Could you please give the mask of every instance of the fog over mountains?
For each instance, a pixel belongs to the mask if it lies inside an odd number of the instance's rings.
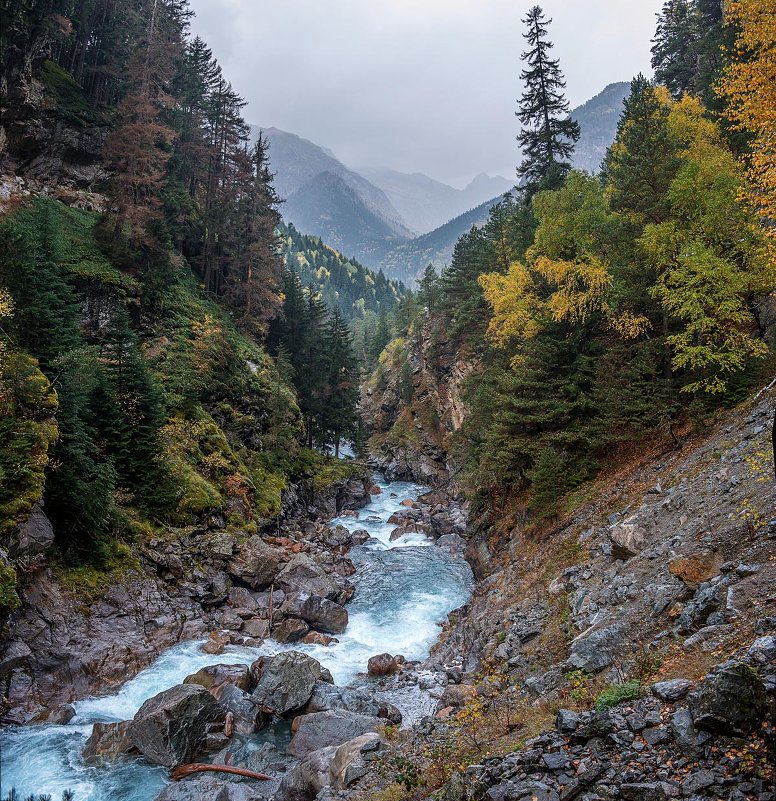
[[[282,216],[301,232],[319,237],[327,244],[373,269],[383,269],[389,276],[411,282],[429,262],[440,268],[449,262],[455,242],[468,229],[485,221],[489,208],[514,187],[512,178],[479,174],[463,189],[452,187],[421,173],[408,174],[385,168],[349,169],[328,149],[296,135],[273,127],[262,129],[252,126],[254,137],[262,130],[269,143],[269,152],[276,190],[285,201],[281,208]],[[621,82],[608,85],[602,92],[570,113],[580,123],[582,134],[575,151],[574,167],[597,173],[606,150],[614,139],[623,101],[629,90],[629,83]]]

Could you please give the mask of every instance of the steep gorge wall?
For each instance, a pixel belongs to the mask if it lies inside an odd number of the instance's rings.
[[[368,447],[376,467],[392,478],[413,480],[435,486],[448,482],[455,474],[455,467],[451,459],[452,436],[460,428],[467,413],[464,395],[465,382],[476,369],[477,362],[446,334],[444,318],[432,315],[427,317],[420,328],[408,337],[393,340],[381,356],[378,366],[362,387],[361,408],[370,436]]]

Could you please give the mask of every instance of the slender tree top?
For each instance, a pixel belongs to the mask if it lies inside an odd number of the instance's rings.
[[[552,188],[560,184],[570,167],[569,161],[580,132],[578,122],[568,119],[569,105],[564,95],[565,83],[558,59],[549,58],[553,44],[547,37],[551,20],[545,18],[541,8],[534,5],[523,20],[527,30],[523,35],[529,46],[522,56],[525,66],[520,76],[525,86],[516,114],[523,127],[518,137],[525,159],[518,169],[518,176],[525,180],[529,192],[533,193],[539,188]]]

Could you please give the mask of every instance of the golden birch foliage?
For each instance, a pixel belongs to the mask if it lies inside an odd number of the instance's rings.
[[[748,194],[751,203],[766,224],[772,238],[776,238],[776,135],[776,7],[773,0],[733,0],[727,7],[727,22],[737,25],[738,35],[731,53],[729,64],[717,89],[727,103],[726,114],[736,129],[751,133],[753,138],[748,166],[748,177],[751,185]]]
[[[478,280],[483,289],[484,295],[493,312],[488,329],[488,336],[495,345],[504,348],[517,339],[530,339],[542,329],[537,317],[542,307],[542,302],[537,293],[531,273],[525,266],[518,262],[512,262],[506,275],[491,273],[481,275]]]
[[[722,138],[715,123],[704,116],[703,106],[695,99],[685,96],[681,101],[671,102],[667,121],[672,139],[679,144],[682,164],[668,190],[670,220],[657,224],[647,225],[639,243],[656,270],[657,280],[652,292],[667,312],[681,324],[679,332],[667,338],[673,352],[673,369],[689,371],[690,378],[682,389],[686,392],[720,393],[725,391],[729,374],[745,369],[748,359],[766,354],[767,346],[753,334],[754,321],[746,299],[769,291],[773,284],[772,268],[766,254],[765,238],[755,219],[738,201],[744,183],[735,159]]]

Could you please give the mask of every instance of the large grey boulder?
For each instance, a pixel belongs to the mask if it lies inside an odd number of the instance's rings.
[[[309,701],[317,682],[321,680],[333,684],[332,675],[315,659],[301,652],[291,651],[268,657],[261,657],[249,668],[256,684],[251,696],[253,701],[263,707],[277,714],[283,714],[302,707]]]
[[[635,556],[645,547],[647,540],[647,531],[632,519],[630,519],[612,526],[608,534],[612,544],[612,555],[618,559],[626,560]]]
[[[217,664],[204,667],[184,679],[184,684],[195,684],[203,687],[218,697],[218,693],[223,686],[229,684],[246,691],[250,689],[250,671],[248,666],[243,664]]]
[[[314,629],[328,633],[337,634],[344,632],[348,623],[348,612],[343,606],[319,595],[311,595],[307,593],[293,593],[288,596],[281,609],[286,615],[302,619]]]
[[[98,722],[94,724],[92,732],[84,747],[83,754],[84,760],[88,763],[112,761],[119,757],[137,751],[127,733],[132,721],[124,721],[115,723],[104,723]]]
[[[341,709],[304,715],[298,718],[298,727],[287,749],[287,753],[299,757],[303,757],[312,752],[330,746],[338,746],[364,734],[376,731],[385,725],[383,720]]]
[[[246,542],[239,546],[237,554],[228,564],[227,571],[229,575],[249,585],[252,589],[259,590],[271,586],[280,571],[284,552],[267,544],[257,535],[253,535]]]
[[[755,670],[743,662],[733,660],[720,664],[710,672],[695,691],[688,696],[688,703],[695,726],[700,729],[733,736],[744,736],[748,734],[760,724],[765,713],[765,693],[763,681]]]
[[[293,556],[277,577],[276,585],[288,594],[295,593],[305,593],[309,595],[317,595],[332,601],[340,601],[340,590],[333,578],[314,560],[305,553],[300,553]]]
[[[276,801],[313,801],[321,790],[329,785],[330,779],[330,767],[337,750],[334,746],[323,748],[309,753],[303,760],[292,768],[283,778],[275,797]]]
[[[212,775],[202,774],[191,777],[179,782],[172,782],[156,797],[155,801],[266,801],[268,796],[262,791],[264,783],[236,783]]]
[[[381,745],[380,737],[377,733],[371,732],[360,736],[338,747],[330,766],[330,785],[336,790],[344,790],[362,777],[368,772],[370,765]]]
[[[571,668],[582,670],[589,673],[597,672],[613,664],[617,650],[623,641],[623,636],[620,626],[615,625],[597,630],[586,636],[577,640],[573,644],[567,663]]]
[[[16,536],[10,550],[10,554],[13,558],[28,557],[42,553],[54,544],[54,532],[51,524],[40,505],[36,503],[32,508],[29,518],[19,526]]]
[[[267,721],[266,717],[260,706],[252,699],[251,695],[233,684],[227,684],[220,687],[216,697],[227,713],[231,713],[231,725],[235,733],[242,735],[249,735],[261,729]]]
[[[312,695],[303,712],[307,714],[335,709],[343,709],[374,717],[379,717],[397,725],[402,722],[402,715],[399,709],[391,703],[376,697],[369,687],[362,686],[341,688],[329,683],[318,681]]]
[[[208,736],[223,728],[225,710],[205,688],[192,684],[181,684],[166,690],[147,700],[139,709],[128,728],[127,734],[134,747],[153,763],[170,767],[188,762],[207,747]]]

